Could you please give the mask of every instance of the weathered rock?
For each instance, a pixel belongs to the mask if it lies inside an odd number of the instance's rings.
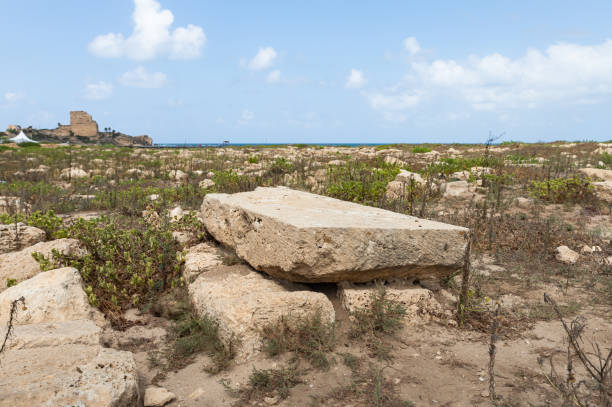
[[[176,398],[175,394],[170,392],[166,389],[161,387],[154,386],[150,386],[145,389],[144,400],[144,407],[162,407],[168,403]]]
[[[207,194],[202,207],[202,217],[209,233],[219,242],[235,249],[237,255],[256,269],[280,278],[300,282],[368,281],[381,277],[412,277],[438,279],[449,275],[461,267],[467,243],[467,229],[326,197],[280,187],[276,188],[258,188],[254,191],[230,195],[224,194]]]
[[[602,181],[600,182],[592,182],[591,184],[593,187],[594,192],[599,199],[606,202],[612,202],[612,181]]]
[[[181,219],[184,215],[184,211],[180,206],[176,206],[176,207],[169,211],[168,215],[173,221],[177,221]]]
[[[434,297],[432,291],[416,286],[410,281],[405,281],[399,280],[397,281],[389,282],[385,284],[386,298],[403,304],[406,308],[406,315],[405,317],[408,322],[418,322],[430,320],[433,317],[442,315],[443,309]],[[338,295],[344,308],[350,313],[369,307],[374,296],[380,288],[371,283],[367,284],[355,284],[347,282],[343,282],[338,285]]]
[[[192,245],[198,241],[198,239],[195,233],[188,231],[174,231],[173,230],[172,235],[176,242],[183,247],[187,247]]]
[[[201,316],[207,314],[219,321],[219,335],[226,343],[235,338],[240,341],[237,359],[242,362],[259,350],[261,343],[261,330],[263,326],[276,322],[282,317],[288,315],[296,318],[320,312],[323,320],[331,323],[335,318],[333,306],[324,294],[305,290],[301,286],[288,283],[284,285],[251,269],[245,264],[230,266],[219,265],[207,272],[201,274],[188,288],[191,301],[197,313]]]
[[[574,264],[579,259],[580,255],[566,246],[560,246],[556,248],[556,259],[564,263],[569,264]]]
[[[100,313],[89,304],[87,296],[82,286],[82,280],[78,271],[73,268],[67,267],[41,273],[34,277],[7,289],[0,294],[0,326],[5,325],[9,320],[11,305],[14,301],[23,297],[26,304],[20,304],[13,319],[13,325],[19,325],[89,319],[102,323],[103,319]]]
[[[466,181],[454,181],[443,184],[441,189],[443,193],[444,198],[450,199],[461,200],[469,200],[473,199],[477,200],[482,199],[480,195],[475,192],[475,187],[471,185]]]
[[[200,180],[199,186],[200,188],[207,189],[212,187],[215,186],[215,182],[213,180],[209,179],[205,179],[201,181]]]
[[[580,168],[578,171],[587,176],[593,178],[598,178],[603,180],[604,181],[612,181],[612,170],[601,169],[595,168]]]
[[[77,239],[59,239],[51,241],[38,243],[34,245],[16,252],[0,254],[0,293],[7,287],[7,279],[13,279],[19,282],[35,276],[41,272],[40,265],[31,255],[36,252],[48,257],[52,257],[52,249],[57,250],[68,255],[83,256],[88,253]]]
[[[80,168],[66,168],[61,171],[61,177],[65,179],[85,178],[89,176],[89,174],[82,169]]]
[[[201,273],[213,270],[217,266],[221,265],[223,261],[221,254],[218,248],[208,243],[202,243],[189,248],[186,253],[183,271],[183,276],[186,282],[189,283],[193,282]]]
[[[168,175],[169,175],[170,178],[177,181],[181,181],[187,179],[188,177],[188,175],[184,172],[181,170],[171,170]]]
[[[92,320],[75,320],[74,321],[54,322],[14,326],[6,345],[6,350],[15,349],[26,349],[76,344],[81,345],[88,345],[92,346],[100,344],[101,330]],[[0,330],[0,338],[4,338],[6,333],[6,328],[4,325]]]
[[[398,175],[396,176],[395,181],[404,182],[410,184],[411,180],[417,184],[425,184],[426,182],[421,176],[420,174],[412,172],[402,169]]]
[[[8,224],[0,224],[0,254],[22,249],[23,248],[28,247],[45,240],[46,235],[44,231],[35,227],[25,225],[24,223]]]
[[[57,406],[94,407],[131,407],[139,405],[138,380],[135,362],[132,353],[87,345],[61,345],[63,346],[10,350],[2,355],[2,375],[0,375],[0,407],[29,407],[36,406],[53,407]]]

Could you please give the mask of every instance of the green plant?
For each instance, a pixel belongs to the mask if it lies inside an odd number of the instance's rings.
[[[15,279],[11,278],[7,278],[6,283],[6,287],[9,288],[18,284],[18,281]]]
[[[23,142],[18,144],[18,146],[21,148],[39,148],[41,147],[39,143],[35,142]]]
[[[175,338],[170,352],[167,356],[171,369],[176,369],[187,365],[194,355],[201,352],[205,352],[212,358],[212,365],[206,367],[207,372],[214,374],[226,369],[235,357],[238,344],[237,340],[233,339],[225,343],[220,339],[218,322],[208,314],[200,318],[196,318],[191,313],[185,315],[174,324],[172,337]]]
[[[589,178],[582,178],[574,176],[570,178],[558,178],[541,181],[531,181],[530,188],[530,196],[541,199],[545,201],[556,203],[571,202],[579,202],[588,201],[593,199],[593,187]]]
[[[412,152],[416,154],[417,153],[427,153],[432,151],[432,149],[428,147],[424,146],[415,146],[412,148]]]
[[[136,306],[145,302],[151,297],[181,283],[179,274],[181,261],[181,257],[177,255],[178,247],[170,231],[147,227],[141,223],[136,228],[120,224],[120,219],[101,218],[87,221],[80,218],[66,229],[66,236],[79,239],[89,254],[81,257],[54,252],[52,257],[54,265],[65,266],[73,266],[79,270],[83,278],[90,303],[98,307],[114,322],[119,321],[122,309],[131,306]],[[43,267],[50,261],[42,256],[37,258]]]
[[[249,377],[247,386],[231,392],[240,398],[237,405],[247,405],[251,402],[263,399],[263,396],[277,394],[282,399],[286,399],[289,395],[290,389],[296,385],[304,381],[300,378],[305,374],[304,370],[299,368],[296,362],[292,362],[288,366],[275,369],[258,369],[254,367],[252,372]]]
[[[383,284],[379,284],[376,289],[371,295],[370,302],[363,308],[359,309],[351,314],[355,321],[349,333],[352,338],[359,338],[366,334],[378,333],[385,334],[391,334],[396,332],[403,327],[403,320],[406,313],[406,307],[401,303],[390,298]]]
[[[334,350],[335,344],[335,324],[332,322],[326,322],[322,320],[321,311],[315,313],[305,317],[297,318],[290,316],[284,316],[274,323],[264,326],[262,330],[263,338],[263,350],[271,356],[279,355],[289,351],[304,357],[315,367],[323,369],[329,368],[331,362],[326,354]]]

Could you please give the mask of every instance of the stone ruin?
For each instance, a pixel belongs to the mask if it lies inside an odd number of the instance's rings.
[[[262,343],[261,328],[286,316],[299,317],[319,312],[323,321],[335,321],[335,310],[328,296],[309,287],[307,283],[322,282],[336,284],[340,304],[349,312],[366,305],[374,288],[372,279],[385,279],[390,296],[407,306],[407,318],[422,319],[423,314],[444,313],[432,294],[436,284],[461,268],[468,243],[468,229],[280,187],[235,194],[207,194],[201,208],[201,217],[209,233],[216,241],[201,243],[186,250],[183,275],[195,313],[216,317],[221,338],[227,341],[239,338],[236,362],[245,362],[259,351]],[[0,255],[0,276],[16,278],[20,284],[10,287],[0,286],[0,337],[4,337],[13,304],[23,298],[13,322],[14,331],[1,360],[3,373],[0,377],[0,406],[75,405],[125,407],[139,405],[138,375],[133,352],[116,350],[103,340],[103,333],[110,329],[99,311],[89,305],[80,274],[73,268],[63,268],[42,273],[30,253],[34,250],[49,255],[56,246],[61,251],[79,252],[80,242],[70,239],[61,239],[53,242],[42,242],[21,250]],[[235,254],[245,262],[225,261]]]
[[[53,130],[56,135],[62,137],[69,137],[71,131],[74,135],[92,139],[98,137],[98,125],[86,111],[70,111],[70,125],[59,125],[57,129]]]

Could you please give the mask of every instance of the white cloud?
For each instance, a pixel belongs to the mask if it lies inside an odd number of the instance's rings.
[[[362,71],[354,69],[351,69],[351,71],[349,75],[345,84],[345,88],[350,88],[355,89],[360,88],[364,86],[366,82],[366,79],[365,79]]]
[[[260,47],[257,54],[252,58],[248,64],[248,67],[253,70],[259,70],[268,68],[272,66],[277,56],[277,52],[272,47],[268,47],[262,48]]]
[[[274,70],[269,73],[267,77],[267,82],[270,83],[276,83],[280,82],[280,70]]]
[[[503,112],[514,109],[530,109],[558,104],[596,104],[612,96],[612,39],[596,45],[585,45],[562,43],[549,46],[544,50],[528,49],[523,56],[512,58],[496,53],[483,56],[471,55],[462,60],[440,59],[427,62],[413,62],[403,80],[393,87],[371,92],[362,92],[363,96],[373,109],[380,111],[387,120],[397,121],[406,117],[404,113],[413,110],[427,100],[447,102],[451,100],[460,104],[457,108],[462,112],[464,104],[473,110]],[[448,116],[449,120],[459,120],[464,118],[463,112],[460,116]]]
[[[149,73],[144,67],[140,66],[133,70],[126,72],[119,78],[119,82],[125,86],[145,88],[161,88],[166,82],[167,76],[161,72],[157,72]]]
[[[243,110],[241,119],[244,121],[250,121],[254,119],[255,115],[253,112],[247,109],[246,109],[244,110]]]
[[[16,103],[24,99],[24,95],[20,93],[14,92],[5,92],[3,95],[3,99],[6,104],[7,105],[11,105]]]
[[[100,100],[107,99],[112,96],[113,88],[113,84],[102,81],[98,81],[100,82],[87,84],[84,91],[84,98],[91,100]]]
[[[478,110],[495,110],[501,108],[531,108],[551,103],[579,103],[586,100],[593,101],[612,93],[612,40],[608,40],[600,44],[589,46],[565,43],[549,46],[544,52],[529,48],[524,56],[514,59],[495,53],[483,57],[471,56],[462,64],[452,60],[437,60],[431,63],[413,64],[413,70],[424,84],[440,90],[448,90],[454,92]]]
[[[134,30],[126,39],[122,33],[111,33],[95,37],[88,47],[90,52],[98,57],[113,58],[125,57],[136,60],[147,60],[162,56],[166,56],[172,59],[191,59],[199,56],[206,41],[206,35],[201,27],[190,24],[185,27],[178,27],[171,32],[170,28],[174,20],[174,16],[170,10],[162,9],[160,3],[154,0],[134,0],[135,9],[133,14]]]
[[[403,44],[405,49],[413,56],[420,52],[420,46],[418,42],[415,37],[409,37],[405,39],[404,38]]]

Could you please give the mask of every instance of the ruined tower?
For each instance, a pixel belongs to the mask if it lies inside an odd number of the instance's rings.
[[[93,138],[97,137],[98,131],[98,126],[96,121],[92,120],[92,116],[84,111],[70,111],[70,130],[76,135],[84,137]]]

